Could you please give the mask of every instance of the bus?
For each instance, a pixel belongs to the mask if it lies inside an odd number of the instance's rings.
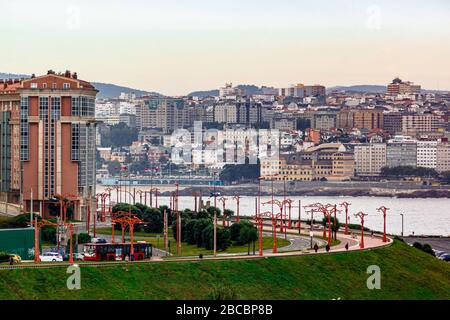
[[[151,258],[153,253],[153,249],[152,245],[145,242],[138,242],[133,244],[134,252],[133,258],[130,255],[131,247],[131,243],[93,243],[85,245],[84,254],[84,261],[124,261],[128,259],[131,261],[139,261]]]

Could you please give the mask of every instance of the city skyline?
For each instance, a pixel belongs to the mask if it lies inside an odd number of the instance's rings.
[[[326,86],[365,84],[388,84],[395,76],[421,84],[425,89],[450,90],[450,79],[444,70],[449,70],[450,38],[449,3],[437,0],[412,6],[410,1],[399,1],[392,3],[385,1],[321,1],[313,3],[304,1],[280,1],[276,6],[267,1],[238,3],[233,0],[221,6],[203,1],[194,1],[180,4],[170,0],[164,3],[136,1],[130,6],[119,2],[59,2],[19,3],[3,0],[0,4],[1,10],[7,13],[0,26],[4,32],[4,48],[0,65],[0,72],[44,74],[48,69],[77,71],[85,79],[95,82],[112,83],[169,95],[185,95],[193,91],[215,89],[227,82],[283,87],[300,82],[310,84],[322,84]],[[58,50],[52,48],[52,43],[58,43]],[[30,55],[29,47],[38,53]]]

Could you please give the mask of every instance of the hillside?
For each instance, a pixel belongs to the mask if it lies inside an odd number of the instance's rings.
[[[230,261],[191,263],[165,263],[105,268],[81,267],[81,290],[75,292],[67,290],[65,269],[0,270],[0,299],[143,299],[202,299],[211,298],[214,288],[221,287],[231,291],[234,295],[242,299],[253,299],[257,300],[274,299],[280,300],[311,299],[327,300],[340,298],[344,300],[355,299],[405,299],[409,300],[428,299],[450,299],[450,264],[438,260],[416,249],[397,241],[390,247],[373,251],[302,257],[274,258],[247,261]],[[366,283],[368,276],[365,270],[372,265],[378,265],[382,271],[381,290],[367,290]]]
[[[94,86],[99,92],[97,98],[103,99],[104,98],[114,98],[119,96],[122,92],[127,93],[134,92],[138,96],[150,94],[153,95],[159,95],[158,93],[145,91],[143,90],[126,87],[113,84],[102,83],[98,82],[91,82]],[[27,75],[18,74],[4,73],[0,73],[0,80],[5,79],[15,79],[28,78],[31,76]]]

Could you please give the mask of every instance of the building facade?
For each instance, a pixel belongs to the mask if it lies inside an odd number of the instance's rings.
[[[387,167],[392,168],[396,167],[405,166],[417,167],[417,141],[408,137],[398,136],[393,139],[388,141],[386,153],[387,162],[386,163]]]
[[[12,181],[20,181],[20,188],[25,211],[41,212],[45,217],[48,213],[49,204],[54,203],[54,195],[64,195],[75,202],[75,219],[87,219],[87,206],[95,195],[96,141],[95,98],[98,91],[89,83],[78,79],[77,74],[67,71],[63,74],[59,74],[49,71],[47,75],[21,80],[10,93],[11,99],[20,101],[19,122],[10,122],[12,126],[18,125],[20,132],[20,153],[19,151],[21,171],[11,177]]]

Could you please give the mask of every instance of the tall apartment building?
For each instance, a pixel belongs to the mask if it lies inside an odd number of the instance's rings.
[[[322,130],[326,131],[336,127],[337,123],[337,112],[333,111],[316,111],[313,116],[312,127],[313,128],[317,130]]]
[[[388,141],[386,153],[387,162],[386,165],[391,168],[402,166],[406,166],[417,167],[417,141],[409,137],[397,136],[393,139]]]
[[[22,170],[18,172],[12,171],[11,181],[20,181],[20,188],[25,211],[30,211],[33,199],[33,210],[37,212],[42,211],[45,215],[54,195],[70,195],[71,200],[75,201],[75,219],[86,219],[88,201],[95,195],[96,141],[95,98],[98,91],[89,83],[78,79],[77,74],[67,71],[63,74],[59,74],[49,71],[47,75],[27,79],[11,85],[3,84],[2,97],[2,104],[16,105],[20,100],[20,111],[14,111],[15,115],[10,122],[11,127],[18,126],[20,130],[20,136],[15,134],[11,135],[12,140],[11,145],[16,145],[16,140],[20,140],[20,164]],[[11,148],[13,162],[17,161],[17,148]]]
[[[445,172],[450,171],[450,143],[447,138],[443,138],[438,144],[437,146],[436,157],[436,170],[439,172]]]
[[[403,127],[403,115],[400,113],[394,112],[396,113],[388,113],[384,114],[383,119],[383,129],[393,135],[402,133]]]
[[[342,128],[352,128],[373,130],[374,129],[383,129],[384,122],[383,124],[384,115],[382,110],[372,109],[344,109],[339,111],[337,115],[337,127]]]
[[[414,83],[410,82],[403,82],[400,78],[396,78],[388,85],[387,90],[387,94],[391,95],[406,94],[420,94],[421,92],[421,86],[419,85],[415,85]]]
[[[279,91],[280,96],[285,97],[303,98],[310,97],[316,97],[321,104],[325,104],[326,96],[326,87],[319,85],[310,85],[299,84],[293,85],[287,88],[281,88]]]
[[[253,125],[258,124],[262,121],[262,105],[256,102],[248,100],[239,100],[234,102],[228,102],[220,103],[214,106],[214,122],[220,123],[233,124],[244,124],[249,126]]]
[[[191,120],[185,107],[184,100],[179,98],[159,97],[153,97],[142,100],[136,109],[138,125],[136,126],[140,129],[147,129],[158,128],[163,130],[163,132],[169,133],[175,130],[191,125]]]
[[[417,142],[417,167],[421,167],[433,169],[436,169],[437,163],[437,149],[438,141],[435,139],[419,139]]]
[[[385,143],[371,143],[367,144],[360,144],[356,145],[354,149],[355,161],[355,169],[356,175],[369,177],[372,176],[379,176],[381,173],[381,169],[386,166],[386,162],[387,160],[386,155],[387,147]]]
[[[409,114],[402,116],[402,130],[403,134],[408,135],[413,135],[421,133],[427,133],[436,132],[443,129],[446,126],[441,116],[436,115],[432,114]]]
[[[21,166],[20,159],[20,98],[15,91],[20,85],[20,80],[10,80],[8,81],[0,82],[0,192],[1,194],[0,199],[4,201],[8,200],[14,202],[19,201],[20,195],[20,188],[21,184],[20,175]]]

